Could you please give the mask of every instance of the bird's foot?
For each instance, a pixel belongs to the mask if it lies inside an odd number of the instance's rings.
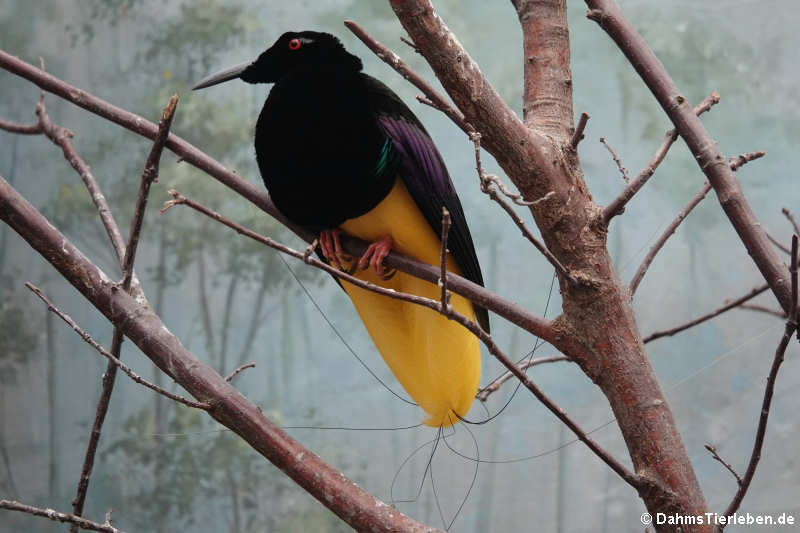
[[[339,235],[343,232],[337,228],[330,230],[324,230],[320,233],[319,242],[323,257],[334,267],[352,273],[354,265],[349,265],[345,266],[345,263],[351,263],[354,259],[344,251],[341,245]]]
[[[391,269],[390,271],[386,271],[383,265],[383,261],[392,249],[393,245],[393,240],[390,235],[386,235],[369,245],[369,246],[358,262],[358,267],[363,270],[371,267],[376,273],[380,277],[385,281],[391,279],[396,273],[396,269]]]

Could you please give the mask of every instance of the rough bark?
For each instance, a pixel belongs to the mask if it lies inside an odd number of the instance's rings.
[[[548,110],[539,132],[536,118],[529,117],[530,128],[520,121],[490,86],[477,66],[426,0],[412,1],[390,0],[395,13],[459,109],[482,136],[482,145],[493,155],[526,200],[535,200],[552,191],[553,196],[530,208],[548,248],[581,283],[571,284],[560,279],[564,313],[554,322],[561,335],[570,337],[582,348],[572,357],[604,392],[617,419],[637,474],[646,480],[639,492],[651,513],[662,512],[695,515],[706,511],[705,501],[674,420],[643,347],[626,288],[619,281],[606,248],[606,232],[601,209],[593,201],[584,182],[577,156],[571,146],[571,128],[555,127],[554,121],[572,125],[571,105],[564,105],[557,96],[545,106]],[[521,15],[526,49],[549,61],[525,61],[526,97],[530,103],[538,100],[537,83],[561,84],[569,75],[569,56],[551,48],[565,43],[566,14],[564,2],[552,1],[514,2]]]

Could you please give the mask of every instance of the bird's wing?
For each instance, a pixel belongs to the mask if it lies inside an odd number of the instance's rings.
[[[483,286],[483,278],[463,209],[441,156],[434,143],[412,111],[400,100],[398,96],[380,81],[364,74],[370,106],[377,119],[379,126],[391,141],[397,157],[397,170],[410,194],[434,232],[439,235],[441,231],[442,207],[447,208],[451,216],[452,224],[448,238],[448,248],[464,277]],[[489,331],[488,313],[485,308],[474,305],[477,320],[483,329]]]

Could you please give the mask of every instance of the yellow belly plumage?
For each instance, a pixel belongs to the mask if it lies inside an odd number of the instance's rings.
[[[403,387],[428,416],[423,423],[432,427],[450,426],[459,419],[453,412],[463,417],[469,410],[476,393],[480,374],[480,352],[478,340],[462,326],[433,310],[380,295],[343,282],[344,287],[383,358]],[[441,242],[412,199],[401,179],[397,179],[393,189],[374,209],[359,217],[345,221],[340,227],[347,233],[371,242],[390,234],[394,241],[393,250],[433,265],[439,265]],[[356,270],[355,276],[363,280],[398,291],[436,299],[440,299],[441,289],[436,285],[399,272],[386,282],[371,270]],[[451,303],[456,311],[474,320],[473,303],[453,293]],[[447,257],[448,272],[461,273],[452,257]]]

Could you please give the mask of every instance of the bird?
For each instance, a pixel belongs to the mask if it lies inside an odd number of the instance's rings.
[[[339,39],[330,33],[310,31],[285,32],[256,59],[212,74],[194,85],[196,90],[236,79],[252,84],[273,84],[255,125],[255,154],[262,179],[276,207],[289,221],[319,235],[318,255],[332,266],[350,271],[358,278],[389,289],[439,300],[441,287],[398,271],[387,272],[382,262],[391,249],[431,265],[440,265],[443,207],[449,211],[452,221],[448,239],[447,270],[483,286],[482,273],[461,203],[440,153],[418,118],[388,86],[364,72],[361,59],[347,51]],[[480,347],[477,338],[463,327],[435,310],[395,299],[340,281],[383,359],[408,394],[427,414],[422,423],[434,427],[448,427],[463,418],[471,407],[480,379]],[[488,310],[455,293],[451,297],[451,306],[489,332]],[[372,243],[357,262],[343,252],[339,240],[342,232]]]

